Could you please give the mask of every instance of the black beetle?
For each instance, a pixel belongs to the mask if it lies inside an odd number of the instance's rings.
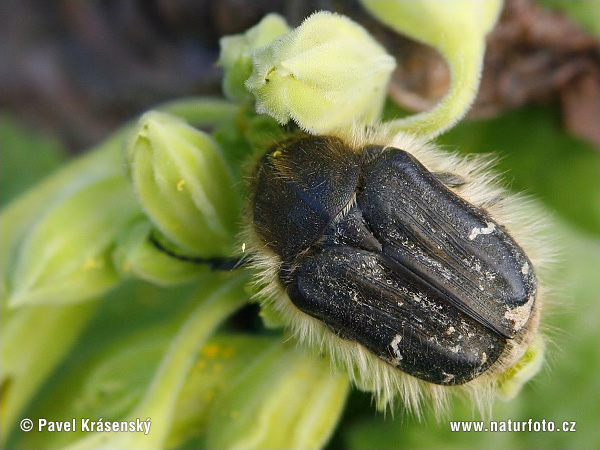
[[[377,145],[363,145],[355,150],[338,137],[304,136],[279,145],[260,160],[253,178],[253,195],[250,210],[254,252],[266,255],[261,259],[269,261],[292,307],[324,324],[334,336],[357,344],[395,368],[427,382],[444,385],[456,385],[468,382],[489,370],[502,356],[513,340],[523,340],[523,334],[531,332],[529,325],[536,301],[537,280],[532,263],[510,234],[486,210],[463,199],[456,191],[465,182],[459,174],[431,172],[410,153],[402,149]]]

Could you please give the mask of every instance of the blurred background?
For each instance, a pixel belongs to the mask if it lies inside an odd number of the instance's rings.
[[[445,147],[467,153],[497,153],[500,157],[499,168],[510,188],[536,197],[552,214],[560,256],[554,269],[552,302],[546,323],[551,342],[547,366],[515,401],[495,404],[494,419],[577,421],[575,433],[451,433],[446,422],[418,422],[409,416],[376,414],[368,394],[353,392],[341,423],[330,444],[330,448],[599,448],[600,399],[599,394],[599,246],[600,48],[598,44],[600,1],[536,1],[508,0],[496,29],[489,35],[486,62],[478,98],[466,119],[438,140]],[[220,37],[245,31],[268,12],[279,12],[294,27],[313,11],[325,9],[344,13],[366,26],[399,62],[390,89],[389,115],[429,109],[447,90],[450,77],[443,61],[433,50],[395,34],[370,18],[356,1],[314,0],[219,0],[86,1],[2,0],[0,7],[0,143],[2,147],[0,199],[3,205],[58,166],[62,161],[102,141],[120,125],[161,102],[191,95],[220,96],[221,70],[217,63]],[[452,420],[472,419],[469,406],[457,401]]]

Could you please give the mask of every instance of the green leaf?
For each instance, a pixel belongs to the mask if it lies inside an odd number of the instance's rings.
[[[97,302],[89,302],[81,304],[62,306],[30,306],[9,312],[4,310],[1,336],[0,359],[2,366],[0,382],[2,389],[1,407],[2,411],[2,443],[4,444],[23,409],[37,391],[46,378],[72,347],[97,306]]]

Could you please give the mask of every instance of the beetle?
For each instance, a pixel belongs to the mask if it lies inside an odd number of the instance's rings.
[[[249,242],[269,300],[304,341],[315,341],[349,368],[359,381],[369,379],[381,389],[389,388],[396,373],[403,373],[429,383],[448,386],[470,383],[509,366],[519,359],[538,328],[538,282],[532,261],[498,216],[507,215],[518,201],[511,203],[505,192],[495,186],[483,163],[449,156],[414,137],[399,134],[390,145],[366,142],[352,143],[340,137],[307,135],[278,144],[259,160],[252,178],[249,228],[245,236]],[[433,168],[426,167],[414,154],[421,154]],[[370,375],[372,369],[384,375]]]

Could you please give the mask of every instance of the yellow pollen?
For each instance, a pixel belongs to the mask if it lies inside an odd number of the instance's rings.
[[[210,344],[205,346],[202,350],[202,354],[206,357],[210,359],[213,359],[217,357],[220,351],[220,347],[218,345],[214,344]]]
[[[91,257],[88,257],[85,261],[83,265],[83,268],[87,270],[88,269],[94,269],[102,267],[102,261],[95,259]]]

